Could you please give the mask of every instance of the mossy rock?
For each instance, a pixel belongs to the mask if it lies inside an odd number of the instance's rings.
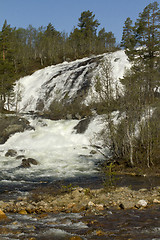
[[[8,139],[10,136],[18,132],[24,132],[22,131],[32,129],[34,128],[29,125],[29,121],[24,118],[11,114],[12,115],[0,114],[0,144],[4,144]]]

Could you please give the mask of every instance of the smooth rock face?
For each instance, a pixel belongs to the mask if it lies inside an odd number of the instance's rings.
[[[19,155],[15,158],[18,160],[19,159],[24,159],[25,157],[25,155]]]
[[[22,163],[21,163],[20,167],[25,168],[27,168],[31,167],[29,160],[28,162],[27,159],[22,159]]]
[[[111,63],[111,76],[113,80],[110,84],[112,89],[116,89],[116,91],[112,91],[114,96],[116,94],[121,95],[123,92],[123,87],[120,81],[121,77],[122,79],[125,71],[131,67],[131,65],[126,54],[124,50],[120,50],[112,53],[107,53],[100,55],[87,57],[70,62],[65,62],[47,67],[39,70],[33,73],[32,75],[23,77],[16,82],[15,89],[14,87],[15,92],[20,91],[23,97],[21,99],[18,103],[13,101],[13,110],[18,109],[16,110],[24,112],[35,111],[41,111],[48,110],[53,101],[71,102],[78,98],[79,100],[83,95],[87,103],[92,102],[93,98],[97,99],[97,94],[95,94],[95,90],[96,76],[103,74],[102,62]]]

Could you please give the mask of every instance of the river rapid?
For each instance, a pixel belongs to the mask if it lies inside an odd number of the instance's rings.
[[[26,196],[33,190],[41,186],[43,188],[62,184],[66,185],[70,183],[77,186],[96,188],[102,187],[102,177],[99,171],[98,163],[103,161],[103,156],[98,152],[94,152],[95,135],[101,128],[100,122],[97,123],[98,119],[92,122],[84,134],[77,134],[73,127],[80,121],[76,120],[68,120],[54,121],[27,116],[31,124],[36,129],[21,133],[17,133],[11,137],[6,143],[0,146],[0,201],[11,201],[17,197]],[[74,236],[78,236],[83,239],[160,239],[160,208],[158,204],[152,208],[143,210],[123,210],[107,209],[100,213],[87,215],[83,212],[79,213],[68,213],[28,214],[26,215],[14,213],[7,213],[8,221],[0,221],[0,240],[10,239],[35,240],[70,239]],[[137,178],[133,177],[119,176],[118,186],[128,185],[136,189],[145,187],[149,188],[160,184],[160,178]],[[19,168],[22,159],[16,157],[22,155],[27,158],[32,158],[37,159],[38,165],[32,165],[31,168]],[[4,157],[8,149],[14,149],[18,154],[14,157]],[[97,139],[95,144],[100,144]]]
[[[32,188],[32,186],[41,183],[54,182],[54,181],[93,175],[93,174],[97,173],[96,163],[102,159],[102,155],[94,150],[94,154],[90,153],[95,149],[91,146],[91,142],[97,130],[95,127],[96,122],[91,123],[91,125],[87,130],[85,134],[77,134],[74,128],[78,123],[78,120],[65,120],[53,121],[30,116],[26,115],[25,117],[29,120],[31,125],[36,130],[29,130],[21,133],[17,133],[10,137],[5,144],[0,145],[0,170],[1,172],[0,177],[1,191],[6,188],[6,190],[15,189],[23,190],[26,188]],[[34,158],[39,163],[29,168],[20,168],[22,158]],[[10,149],[15,150],[17,153],[15,157],[6,157],[5,154]]]

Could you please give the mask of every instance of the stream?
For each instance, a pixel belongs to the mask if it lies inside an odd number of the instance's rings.
[[[73,236],[78,236],[82,239],[89,239],[93,240],[98,239],[102,240],[105,239],[117,239],[121,240],[126,239],[147,239],[149,240],[160,239],[160,205],[156,205],[153,207],[140,210],[136,209],[122,210],[108,209],[99,214],[93,214],[85,215],[85,213],[61,213],[55,214],[51,213],[37,214],[31,214],[25,215],[14,213],[8,213],[6,214],[9,220],[5,222],[0,222],[0,239],[5,240],[12,239],[27,240],[31,239],[36,240],[57,240],[61,239],[68,240]],[[122,186],[132,186],[133,189],[148,188],[159,185],[160,181],[159,177],[150,178],[129,176],[119,176],[117,185]],[[98,174],[91,177],[76,178],[74,179],[67,179],[62,182],[67,185],[70,181],[73,185],[94,188],[102,187],[102,177]],[[4,200],[14,199],[18,194],[23,196],[29,194],[25,187],[21,191],[16,188],[7,192],[3,192],[0,194],[0,198]],[[55,184],[53,183],[49,182],[47,183],[42,183],[42,189]],[[32,184],[32,190],[36,189],[37,185]]]
[[[102,187],[102,177],[98,170],[98,163],[103,160],[101,155],[97,152],[96,154],[91,154],[93,149],[91,144],[90,139],[94,139],[94,131],[99,124],[93,121],[85,133],[86,134],[76,134],[73,128],[79,122],[75,120],[52,121],[44,119],[30,119],[31,124],[35,129],[35,131],[26,131],[23,133],[17,133],[10,137],[6,143],[0,146],[0,201],[6,201],[13,200],[20,196],[28,195],[32,191],[39,187],[45,188],[54,186],[58,183],[65,185],[71,184],[74,186],[79,186],[87,188],[98,188]],[[85,213],[63,213],[55,214],[51,213],[45,214],[29,214],[25,215],[14,213],[7,213],[8,221],[0,221],[0,240],[16,239],[23,240],[57,240],[62,239],[69,240],[73,236],[78,236],[82,239],[123,239],[147,239],[149,240],[160,239],[160,208],[157,204],[156,206],[142,210],[119,210],[111,209],[105,210],[100,214],[85,215]],[[146,177],[118,176],[118,186],[128,186],[134,189],[145,188],[151,188],[155,186],[160,186],[160,177]],[[30,168],[19,168],[21,160],[15,157],[6,157],[5,155],[8,149],[12,149],[16,150],[18,156],[23,155],[27,158],[33,158],[38,161],[38,165],[35,165]]]

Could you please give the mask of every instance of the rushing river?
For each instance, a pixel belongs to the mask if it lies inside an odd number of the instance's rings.
[[[84,216],[80,214],[76,213],[69,214],[65,213],[55,214],[31,215],[11,214],[7,214],[10,221],[5,223],[0,222],[0,239],[3,240],[9,239],[22,240],[34,239],[35,240],[69,240],[73,236],[78,236],[85,240],[89,239],[93,240],[98,239],[102,240],[107,239],[117,239],[122,240],[126,239],[143,240],[156,240],[160,239],[160,207],[155,207],[155,208],[143,210],[108,210],[102,213],[104,215],[96,215]]]
[[[0,159],[0,183],[3,189],[6,187],[8,190],[10,185],[12,190],[14,185],[16,188],[23,189],[26,185],[27,187],[43,182],[52,182],[56,180],[86,176],[91,175],[97,172],[96,163],[103,157],[98,153],[92,155],[90,151],[95,150],[91,146],[91,141],[96,130],[94,122],[91,125],[87,130],[85,134],[76,134],[74,127],[80,121],[76,120],[66,120],[56,121],[34,118],[29,118],[31,125],[36,129],[34,130],[26,131],[22,133],[17,133],[8,139],[6,143],[0,146],[0,150],[1,154]],[[17,156],[24,156],[23,158],[32,158],[37,159],[38,165],[34,165],[30,168],[18,168],[21,164],[22,159],[16,158]],[[4,157],[9,148],[17,151],[17,155],[16,157]]]
[[[4,144],[0,146],[0,200],[11,200],[20,195],[24,195],[33,189],[42,185],[43,187],[53,185],[58,181],[66,183],[72,182],[73,184],[85,187],[98,187],[102,186],[101,177],[98,172],[98,162],[102,160],[102,155],[98,152],[93,154],[94,134],[99,131],[96,129],[97,123],[92,123],[84,134],[76,134],[74,127],[78,122],[77,120],[63,121],[54,121],[30,118],[31,125],[36,129],[22,133],[18,133],[13,136]],[[36,240],[69,239],[73,236],[77,235],[84,239],[142,239],[160,239],[160,209],[158,206],[154,208],[143,210],[118,210],[116,211],[112,209],[104,211],[102,215],[94,215],[86,216],[82,214],[74,213],[70,214],[62,213],[59,214],[33,215],[7,214],[9,221],[5,222],[0,222],[0,240],[12,239],[27,240],[32,239]],[[119,177],[119,185],[132,185],[136,188],[141,187],[152,187],[152,185],[158,185],[158,177],[153,183],[153,179],[138,178],[139,186],[134,178]],[[13,149],[17,151],[17,156],[23,155],[27,158],[33,158],[38,161],[38,165],[34,165],[30,168],[19,168],[22,160],[15,157],[4,157],[8,149]]]

